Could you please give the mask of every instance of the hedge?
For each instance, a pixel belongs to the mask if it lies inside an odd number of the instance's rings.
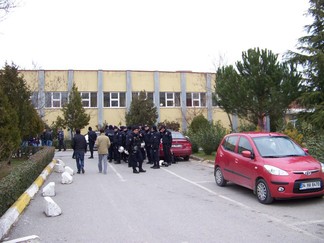
[[[39,147],[40,149],[39,151],[32,155],[30,157],[27,161],[23,162],[13,171],[4,178],[0,180],[0,215],[2,216],[15,202],[32,184],[37,178],[48,164],[53,160],[55,151],[55,147]]]

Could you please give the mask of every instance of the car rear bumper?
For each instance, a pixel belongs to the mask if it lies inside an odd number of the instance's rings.
[[[192,154],[192,150],[190,149],[177,149],[171,148],[171,153],[176,157],[183,157],[190,156]],[[160,157],[162,157],[163,159],[164,155],[163,150],[164,149],[160,150]]]

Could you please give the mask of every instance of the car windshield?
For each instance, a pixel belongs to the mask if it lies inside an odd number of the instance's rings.
[[[282,157],[301,156],[305,156],[306,154],[304,150],[297,145],[297,144],[287,137],[281,136],[265,136],[263,137],[259,137],[253,138],[253,140],[259,152],[262,157],[275,158]]]

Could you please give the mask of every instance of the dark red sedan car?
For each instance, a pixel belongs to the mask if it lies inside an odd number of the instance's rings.
[[[324,189],[323,185],[324,179],[324,165],[308,154],[308,150],[302,148],[292,140],[284,134],[276,133],[249,132],[247,133],[234,133],[225,136],[217,149],[217,153],[215,158],[214,173],[216,184],[220,186],[226,186],[227,180],[250,189],[257,195],[259,202],[266,204],[270,203],[275,199],[281,199],[311,197],[320,197],[324,195]]]
[[[182,157],[185,161],[188,161],[190,156],[192,153],[192,145],[188,137],[184,136],[182,133],[175,131],[171,131],[172,135],[172,141],[171,154],[172,152],[174,158],[178,158]],[[164,157],[162,142],[160,145],[160,159],[163,159]]]

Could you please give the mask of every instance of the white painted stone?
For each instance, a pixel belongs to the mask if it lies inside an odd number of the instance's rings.
[[[63,162],[61,159],[56,159],[57,163],[57,164],[61,164],[64,168],[65,166],[64,160]]]
[[[54,201],[51,197],[44,197],[45,201],[45,211],[44,211],[46,215],[46,216],[50,217],[57,216],[61,214],[62,214],[62,210],[61,209]]]
[[[52,197],[50,196],[55,196],[55,182],[51,182],[47,184],[43,189],[42,194],[43,196],[47,196]]]
[[[72,177],[74,173],[73,169],[68,166],[65,166],[64,170],[65,168],[65,172],[68,172]]]
[[[72,183],[73,179],[73,177],[67,172],[63,172],[62,175],[62,179],[61,183],[64,184],[68,184]]]
[[[32,236],[28,236],[15,239],[6,241],[3,241],[3,243],[39,243],[41,242],[40,238],[36,235],[30,235]]]
[[[54,169],[55,172],[61,173],[65,171],[64,166],[61,164],[55,164]]]

